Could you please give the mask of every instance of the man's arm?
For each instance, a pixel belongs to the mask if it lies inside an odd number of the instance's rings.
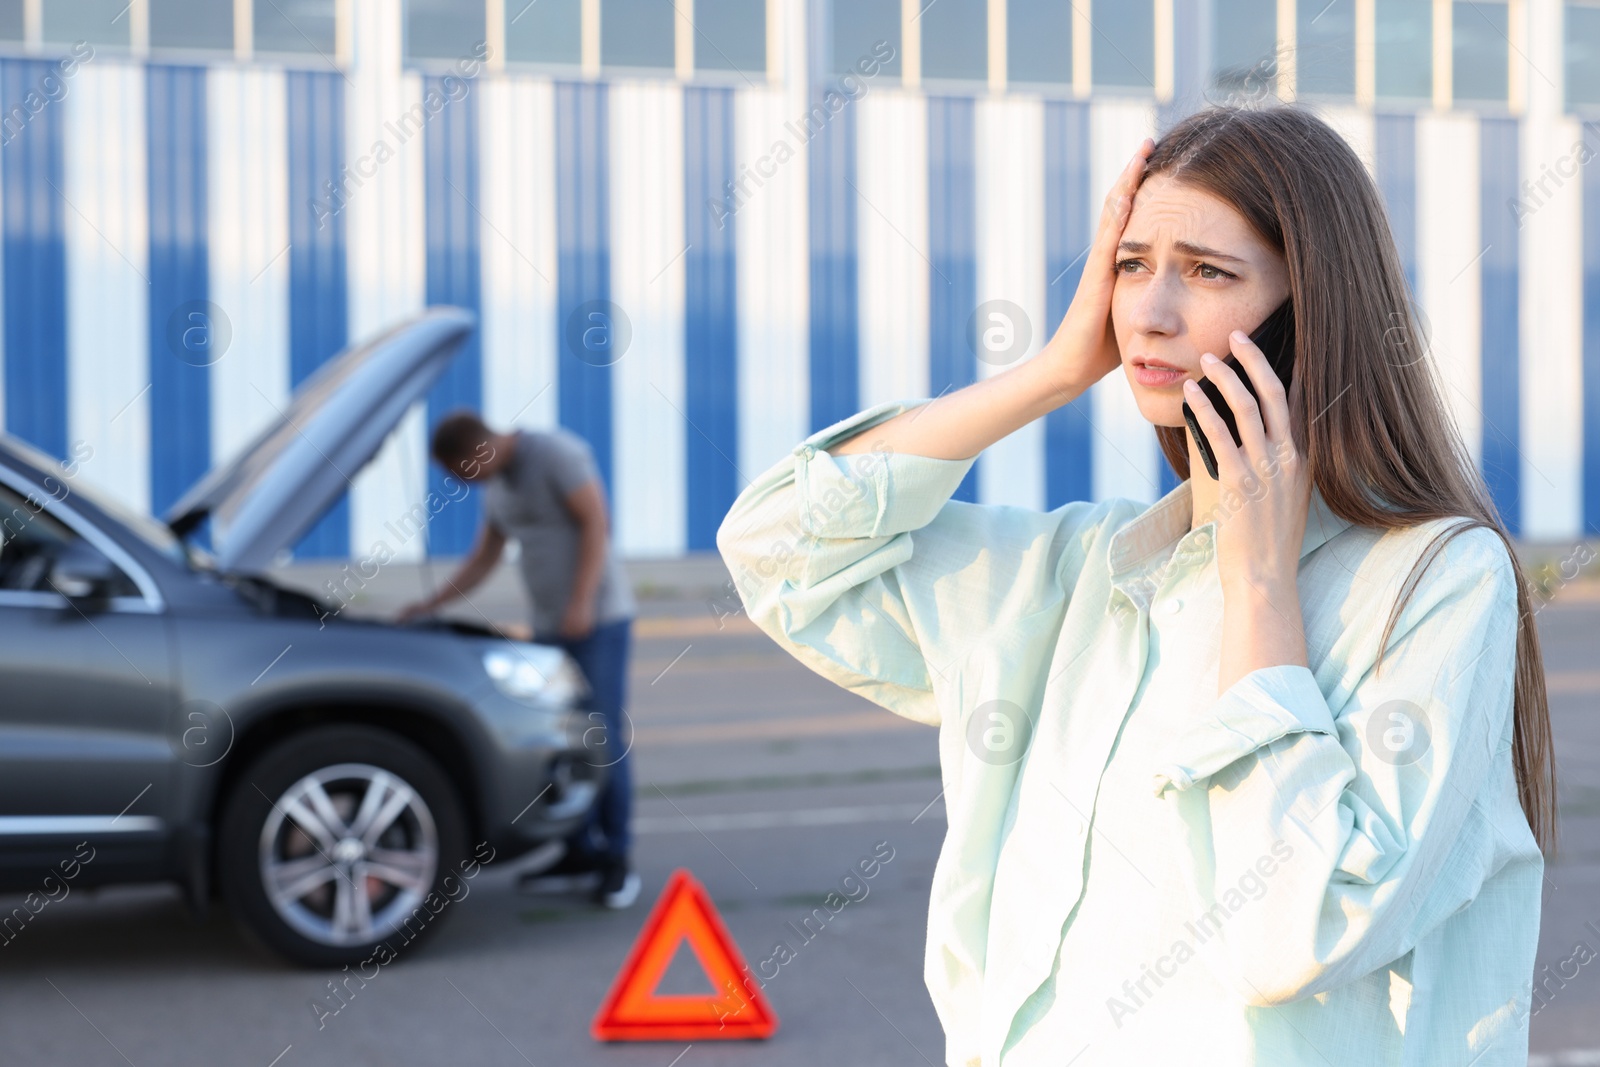
[[[450,601],[462,596],[482,582],[494,569],[500,560],[507,539],[503,532],[486,520],[482,525],[472,550],[451,577],[430,596],[407,606],[398,614],[398,621],[402,622],[431,613]]]
[[[562,616],[561,633],[567,637],[582,637],[593,629],[597,610],[596,601],[609,543],[609,520],[605,499],[598,479],[591,479],[567,495],[563,502],[579,528],[579,544],[575,578],[570,599]]]

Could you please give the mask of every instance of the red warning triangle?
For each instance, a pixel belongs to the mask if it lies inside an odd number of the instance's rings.
[[[591,1025],[591,1035],[598,1040],[691,1040],[768,1037],[777,1029],[777,1018],[754,979],[745,980],[746,964],[703,886],[684,867],[673,871]],[[705,995],[658,995],[655,991],[681,943],[687,939],[716,993]]]

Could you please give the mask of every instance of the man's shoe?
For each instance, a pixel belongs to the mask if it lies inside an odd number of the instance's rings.
[[[607,862],[602,873],[602,880],[593,893],[594,901],[612,909],[624,909],[632,905],[639,895],[642,883],[639,875],[631,870],[626,856]]]
[[[557,860],[550,865],[520,874],[518,880],[518,887],[521,892],[538,894],[571,892],[597,884],[604,876],[604,858],[598,854],[575,851],[568,845]]]

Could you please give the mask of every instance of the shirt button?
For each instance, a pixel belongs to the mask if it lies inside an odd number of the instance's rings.
[[[794,450],[795,455],[807,460],[811,459],[815,454],[815,449],[813,445],[807,444],[802,444]]]
[[[1171,615],[1177,614],[1182,608],[1182,600],[1174,597],[1165,601],[1162,608],[1165,613]]]

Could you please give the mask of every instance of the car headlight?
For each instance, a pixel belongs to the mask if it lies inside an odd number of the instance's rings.
[[[565,705],[574,702],[587,692],[587,685],[573,660],[557,648],[519,644],[501,646],[489,649],[483,654],[483,664],[487,674],[502,693],[521,702]]]

